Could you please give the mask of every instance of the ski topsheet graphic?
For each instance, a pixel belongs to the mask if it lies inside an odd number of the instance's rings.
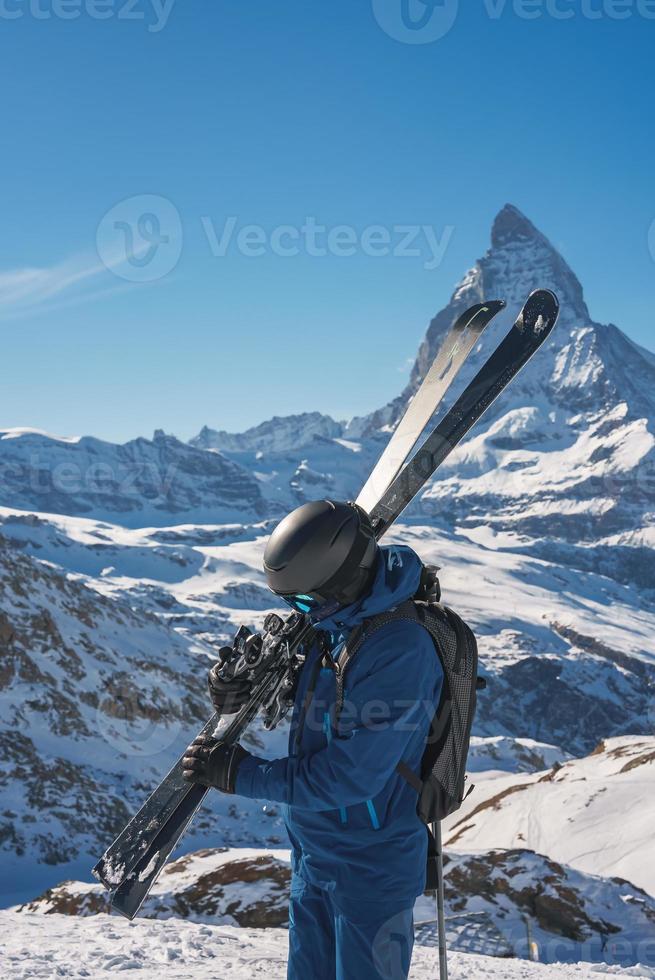
[[[482,333],[491,320],[506,304],[502,301],[490,301],[484,304],[477,304],[460,315],[446,336],[431,367],[414,395],[388,443],[357,498],[356,502],[369,513],[394,478],[412,450]]]
[[[430,433],[421,447],[403,467],[398,460],[404,446],[409,453],[421,435],[415,431],[422,414],[429,418],[480,334],[470,330],[476,316],[486,325],[502,306],[499,302],[480,304],[459,318],[451,332],[459,326],[460,347],[443,345],[427,377],[431,403],[426,394],[414,411],[411,423],[400,423],[393,438],[401,431],[393,451],[383,454],[384,466],[376,466],[380,480],[385,471],[389,484],[380,488],[378,500],[368,507],[379,540],[441,464],[548,337],[558,319],[558,300],[550,290],[537,290],[530,295],[514,325],[441,421]],[[95,876],[112,892],[112,908],[129,918],[134,918],[175,846],[180,840],[208,789],[183,781],[180,759],[92,870]],[[310,623],[297,613],[283,619],[273,614],[266,619],[257,654],[253,660],[250,633],[242,627],[235,638],[234,648],[242,657],[247,675],[254,685],[251,700],[235,715],[211,718],[202,731],[229,743],[237,741],[260,710],[264,711],[265,727],[273,728],[290,709],[289,693],[314,636]],[[360,496],[369,494],[369,479]],[[425,391],[422,385],[414,400]]]

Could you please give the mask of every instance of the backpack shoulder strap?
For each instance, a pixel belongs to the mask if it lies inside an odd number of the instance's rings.
[[[345,672],[351,662],[364,643],[369,638],[389,623],[404,620],[421,623],[421,618],[412,599],[394,608],[374,616],[366,620],[352,631],[343,645],[335,661],[337,680],[337,696],[335,706],[335,722],[337,721],[343,706],[343,680]]]
[[[344,670],[367,639],[389,623],[404,620],[415,622],[422,622],[413,600],[409,600],[396,607],[385,612],[376,615],[366,620],[352,631],[343,646],[337,657],[336,662],[341,670]]]

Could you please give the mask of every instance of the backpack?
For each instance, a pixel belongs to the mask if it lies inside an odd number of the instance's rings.
[[[440,603],[440,590],[436,568],[427,565],[423,572],[419,589],[413,598],[388,611],[372,617],[353,630],[335,661],[337,668],[337,698],[335,715],[337,719],[343,704],[343,676],[348,665],[366,640],[389,622],[404,620],[417,622],[427,630],[432,638],[443,669],[444,678],[439,704],[432,719],[419,773],[415,772],[402,760],[395,769],[418,794],[417,813],[426,825],[439,821],[457,810],[473,787],[465,791],[467,757],[478,689],[486,685],[477,677],[478,655],[476,639],[467,624],[451,609]]]

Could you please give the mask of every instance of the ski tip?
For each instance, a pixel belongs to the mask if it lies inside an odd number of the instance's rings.
[[[550,288],[542,288],[533,289],[529,295],[528,300],[529,300],[536,296],[540,296],[544,298],[548,297],[552,302],[558,305],[558,300],[556,295]]]
[[[481,305],[482,309],[487,311],[487,318],[490,319],[503,309],[506,307],[506,301],[502,299],[497,300],[490,300]]]
[[[542,288],[535,290],[529,295],[517,321],[519,326],[532,332],[544,339],[548,335],[555,325],[559,314],[559,302],[555,293],[549,289]]]
[[[488,324],[506,305],[505,300],[491,300],[475,304],[463,312],[457,319],[452,329],[464,331],[470,328],[480,333]]]

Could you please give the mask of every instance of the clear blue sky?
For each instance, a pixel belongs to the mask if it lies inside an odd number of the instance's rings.
[[[507,200],[519,206],[561,250],[583,282],[593,317],[614,322],[651,350],[655,271],[647,236],[655,214],[653,113],[655,22],[642,14],[655,4],[610,0],[552,0],[525,8],[538,18],[520,16],[511,0],[463,0],[451,30],[431,43],[403,43],[390,34],[419,38],[400,21],[401,0],[265,0],[176,0],[164,24],[158,0],[72,0],[3,0],[0,16],[2,240],[0,244],[1,426],[37,426],[61,434],[89,433],[119,441],[161,427],[187,439],[204,424],[238,430],[273,415],[316,409],[343,417],[372,410],[397,392],[431,316],[444,304],[461,273],[486,249],[492,217]],[[227,217],[271,231],[282,224],[299,228],[307,215],[329,228],[410,225],[453,229],[440,265],[429,269],[429,250],[416,257],[366,255],[312,255],[243,255],[232,243],[223,257],[212,254],[206,229],[220,236]],[[136,265],[122,265],[116,249],[127,233],[125,206],[101,221],[118,202],[142,195],[163,196],[180,216],[180,230],[163,211],[158,231],[170,239],[160,251],[164,267],[182,249],[173,271],[149,282],[148,244],[158,230],[147,217]],[[408,0],[412,17],[427,12],[422,0]],[[433,16],[447,17],[455,0],[443,0]],[[569,20],[552,15],[571,9]]]

